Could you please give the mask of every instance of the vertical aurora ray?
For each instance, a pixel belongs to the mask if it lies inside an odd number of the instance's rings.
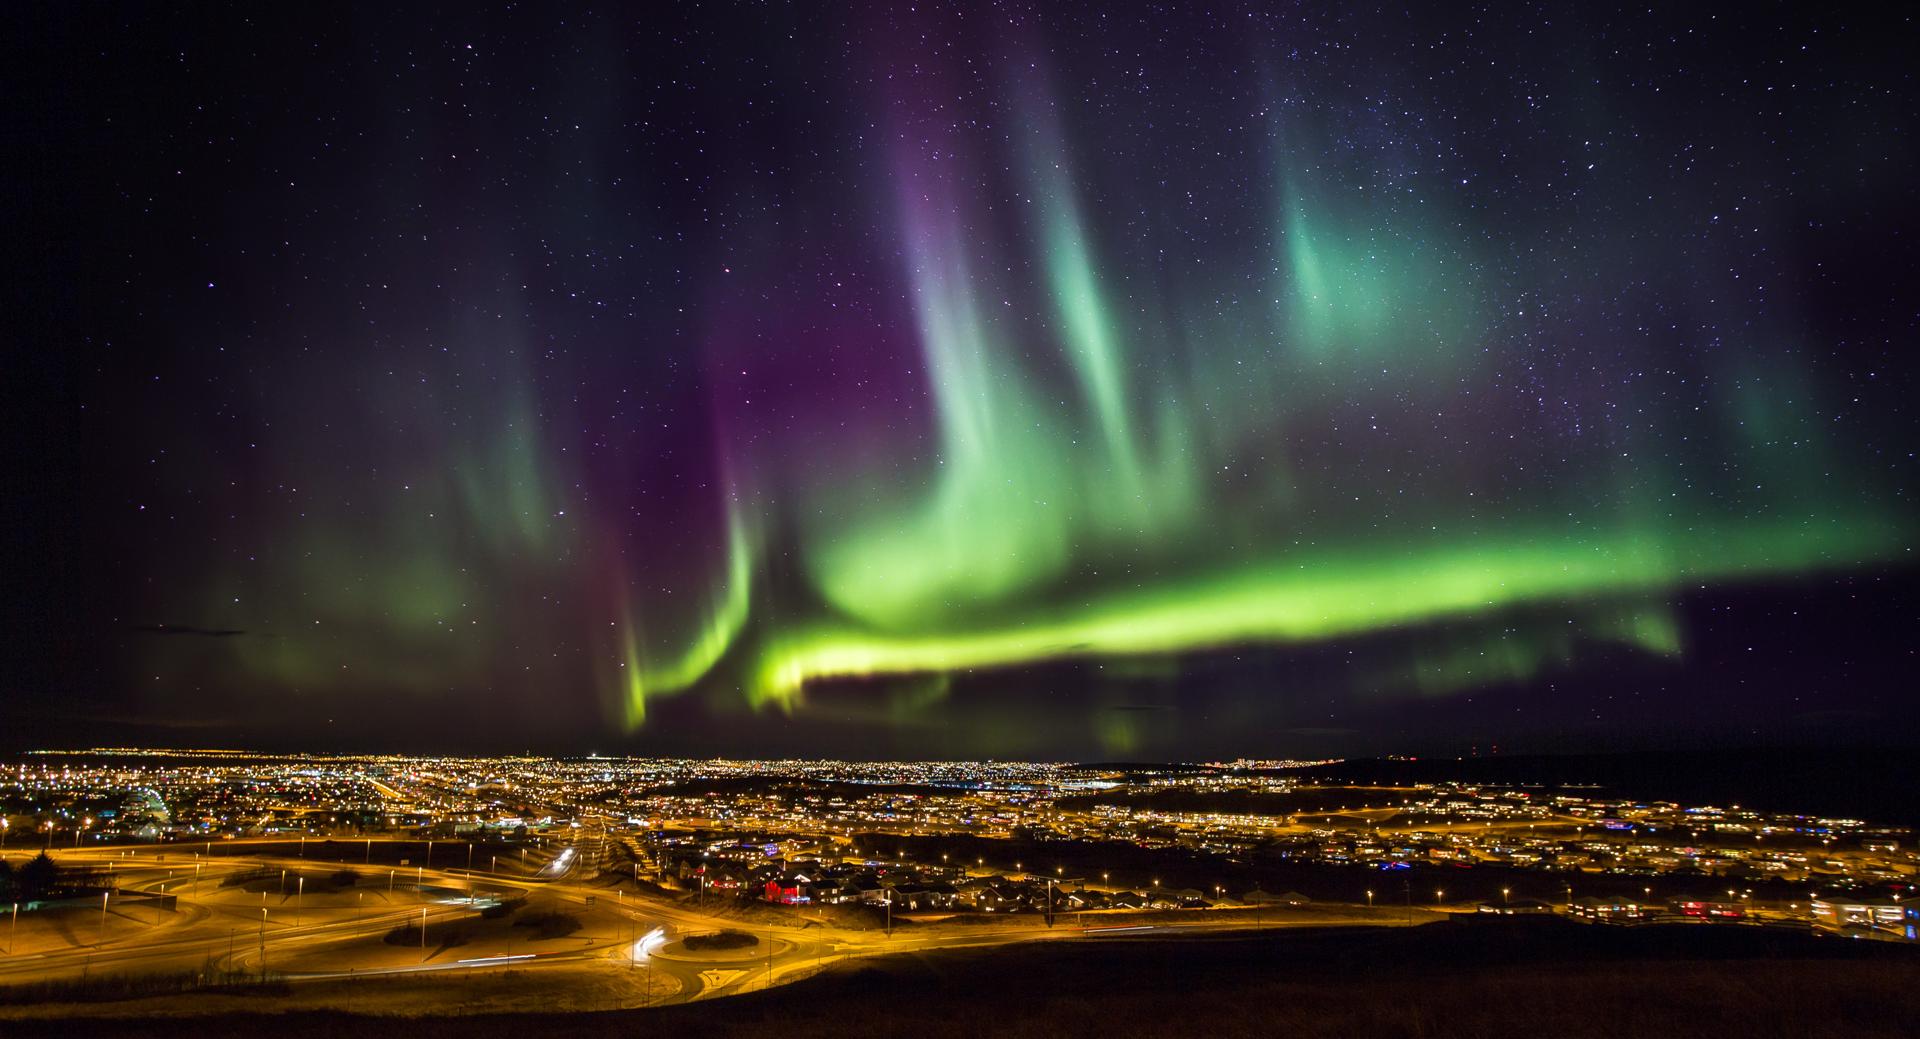
[[[937,410],[941,454],[924,496],[875,509],[850,521],[850,530],[830,532],[808,557],[821,592],[838,609],[883,626],[998,599],[1051,579],[1070,558],[1074,531],[1074,480],[1067,428],[1029,391],[1030,377],[1009,353],[999,321],[982,306],[983,286],[967,255],[959,213],[965,202],[947,176],[902,155],[899,193],[915,318]]]
[[[1188,455],[1190,418],[1179,406],[1164,398],[1153,407],[1130,378],[1130,373],[1158,374],[1155,367],[1130,352],[1106,292],[1072,176],[1065,139],[1048,103],[1035,100],[1028,108],[1030,189],[1041,210],[1038,254],[1056,327],[1054,334],[1073,372],[1087,415],[1077,426],[1087,428],[1088,449],[1075,451],[1076,495],[1084,510],[1075,516],[1081,546],[1093,556],[1116,541],[1135,542],[1159,538],[1192,521],[1198,498],[1192,458]],[[1143,434],[1158,429],[1151,441]]]
[[[1131,418],[1131,395],[1125,377],[1127,363],[1091,254],[1061,131],[1053,120],[1051,103],[1034,101],[1027,106],[1029,168],[1034,171],[1031,189],[1041,207],[1041,262],[1046,274],[1060,339],[1093,418],[1110,467],[1109,485],[1117,491],[1118,505],[1138,511],[1147,505]],[[1031,97],[1046,98],[1047,92],[1033,84],[1025,92]]]
[[[1069,199],[1058,198],[1046,207],[1046,264],[1064,338],[1077,375],[1096,417],[1096,422],[1113,470],[1112,479],[1123,495],[1137,498],[1143,490],[1130,419],[1119,345],[1115,342],[1078,218]],[[1070,189],[1063,183],[1053,185],[1051,196],[1065,196]]]
[[[990,281],[968,255],[981,244],[967,228],[988,224],[980,203],[952,171],[936,167],[906,148],[894,156],[911,297],[937,414],[941,453],[926,493],[882,506],[816,538],[807,557],[821,592],[837,609],[881,628],[915,627],[980,612],[1056,580],[1066,568],[1117,548],[1128,553],[1190,521],[1197,501],[1192,461],[1176,410],[1163,403],[1153,462],[1143,460],[1135,402],[1125,374],[1132,366],[1103,296],[1056,132],[1042,127],[1030,152],[1042,156],[1033,189],[1042,202],[1034,260],[1046,273],[1042,301],[1054,319],[1051,332],[1007,310],[1019,287]],[[1081,408],[1048,399],[1043,365],[1030,360],[1042,347],[1058,351],[1080,390]],[[994,309],[982,305],[989,296],[1004,301]]]

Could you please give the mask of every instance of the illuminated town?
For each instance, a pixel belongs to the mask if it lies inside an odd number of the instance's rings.
[[[553,970],[556,976],[646,966],[639,990],[620,989],[622,1006],[687,1001],[781,985],[845,958],[1066,936],[1349,925],[1417,926],[1454,918],[1560,917],[1613,926],[1657,922],[1797,928],[1899,943],[1914,941],[1920,908],[1911,891],[1920,863],[1910,831],[1868,821],[1628,799],[1600,791],[1441,783],[1393,787],[1339,783],[1340,762],[1230,762],[1168,767],[989,762],[849,762],[255,755],[228,751],[107,751],[25,754],[3,771],[9,931],[0,984],[46,983],[117,971],[229,985],[243,979],[324,983],[346,977]],[[58,868],[57,881],[35,873],[42,853]]]

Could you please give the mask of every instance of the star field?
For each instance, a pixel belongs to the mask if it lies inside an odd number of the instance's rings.
[[[253,734],[391,732],[711,746],[894,746],[953,753],[1296,753],[1383,746],[1442,733],[1603,738],[1713,724],[1736,701],[1777,733],[1808,712],[1897,712],[1912,611],[1915,101],[1908,22],[1853,13],[1740,8],[1605,13],[1579,4],[1405,12],[1328,6],[775,6],[647,11],[510,6],[430,18],[401,11],[34,12],[15,27],[34,40],[20,162],[28,222],[14,286],[29,319],[20,441],[37,460],[21,553],[58,591],[19,621],[44,651],[16,684],[39,718],[228,726]]]

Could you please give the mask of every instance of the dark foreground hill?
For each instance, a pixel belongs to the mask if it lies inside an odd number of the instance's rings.
[[[405,1034],[409,1039],[543,1039],[586,1035],[914,1037],[918,1039],[984,1035],[1022,1037],[1244,1036],[1605,1037],[1636,1035],[1735,1036],[1746,1039],[1915,1035],[1920,1031],[1920,948],[1734,927],[1607,928],[1529,921],[1445,924],[1411,930],[1334,930],[1252,938],[1059,942],[867,961],[767,993],[650,1011],[409,1019],[311,1013],[169,1020],[91,1020],[77,1025],[86,1035],[107,1037],[269,1034],[278,1039],[347,1039]],[[8,1022],[8,1037],[71,1037],[76,1024]]]

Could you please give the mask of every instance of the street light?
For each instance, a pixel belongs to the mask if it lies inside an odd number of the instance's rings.
[[[1369,908],[1373,907],[1374,903],[1375,892],[1369,889],[1366,893]]]

